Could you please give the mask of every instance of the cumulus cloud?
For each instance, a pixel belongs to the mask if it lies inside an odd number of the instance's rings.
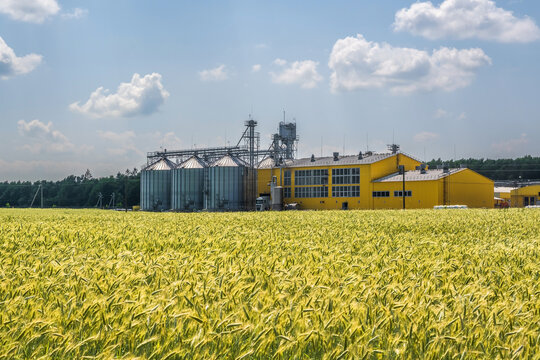
[[[98,136],[103,139],[107,141],[111,146],[107,148],[107,152],[112,155],[121,156],[127,155],[130,153],[141,155],[143,154],[141,150],[137,147],[135,142],[136,136],[135,132],[130,130],[122,132],[104,131],[98,131]]]
[[[199,74],[201,80],[207,82],[217,82],[227,80],[229,76],[225,65],[223,64],[215,68],[200,71]]]
[[[450,115],[449,112],[443,109],[437,109],[434,115],[434,116],[436,119],[445,118],[449,116]]]
[[[425,142],[435,140],[439,138],[439,134],[431,132],[424,131],[419,133],[414,136],[414,140],[417,142]]]
[[[261,66],[260,64],[256,64],[252,66],[252,72],[259,72],[261,70]]]
[[[271,72],[270,74],[274,83],[283,84],[295,84],[299,85],[303,88],[308,89],[315,88],[318,82],[322,81],[322,76],[317,71],[317,67],[319,63],[311,60],[298,61],[288,64],[286,60],[279,59],[274,60],[274,64],[282,67],[283,69],[277,73]]]
[[[168,132],[164,134],[158,131],[158,132],[153,133],[152,135],[154,139],[157,144],[164,149],[177,149],[181,147],[182,143],[179,137],[173,132]]]
[[[108,89],[100,87],[90,95],[89,101],[81,105],[80,102],[75,102],[69,106],[72,111],[78,112],[95,118],[110,117],[130,117],[140,115],[148,115],[156,112],[161,104],[168,98],[169,94],[164,88],[161,82],[162,76],[157,73],[148,74],[143,77],[135,73],[129,83],[121,83],[118,88],[116,93],[110,94]]]
[[[34,120],[27,122],[23,120],[18,121],[18,130],[20,135],[32,140],[32,143],[24,145],[23,148],[35,153],[43,151],[54,152],[65,152],[74,150],[75,146],[70,142],[66,136],[59,131],[53,129],[53,123],[49,122],[46,124],[35,118]]]
[[[106,151],[111,155],[122,156],[136,155],[138,157],[145,155],[140,149],[143,148],[151,148],[156,149],[160,147],[163,149],[176,149],[181,147],[182,143],[178,136],[173,132],[169,132],[163,133],[158,131],[150,133],[138,134],[131,130],[121,131],[123,132],[105,131],[101,130],[97,132],[99,137],[108,144]]]
[[[359,33],[356,37],[348,37],[337,40],[333,47],[329,61],[329,66],[332,71],[331,78],[331,87],[333,91],[343,90],[348,91],[370,88],[387,88],[396,93],[409,93],[417,91],[424,91],[441,90],[450,91],[467,86],[471,83],[475,75],[475,70],[491,63],[491,59],[480,49],[476,48],[460,50],[453,48],[442,47],[429,53],[419,49],[394,47],[386,43],[369,42]]]
[[[48,17],[53,16],[61,10],[56,0],[0,0],[0,12],[8,15],[13,19],[26,22],[39,23],[43,23]]]
[[[445,0],[438,7],[429,2],[417,2],[397,12],[393,26],[396,31],[406,31],[432,40],[447,37],[461,39],[472,38],[509,43],[514,42],[525,43],[540,39],[540,30],[532,19],[528,17],[518,18],[510,11],[497,7],[494,1],[488,0]]]
[[[2,37],[0,37],[0,78],[5,79],[17,75],[28,73],[35,69],[42,61],[42,55],[31,54],[20,57],[16,56],[15,51],[6,44]]]
[[[88,14],[88,9],[76,8],[70,12],[66,12],[61,14],[61,17],[65,19],[78,19],[84,17]]]

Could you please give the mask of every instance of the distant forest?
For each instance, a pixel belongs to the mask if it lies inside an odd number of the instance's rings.
[[[493,180],[499,181],[510,180],[523,181],[528,179],[533,180],[540,180],[540,157],[525,156],[517,159],[499,159],[495,160],[487,159],[472,159],[448,160],[444,161],[440,159],[432,160],[427,163],[430,169],[438,168],[436,166],[446,164],[451,168],[455,168],[464,166],[477,172]]]
[[[136,168],[114,176],[99,178],[94,178],[88,169],[84,175],[79,176],[71,175],[60,181],[12,182],[0,182],[0,207],[29,207],[35,197],[33,207],[41,207],[39,185],[43,186],[43,207],[52,207],[88,208],[97,206],[106,208],[113,205],[113,193],[114,195],[114,206],[121,208],[126,206],[140,205],[140,175]],[[488,159],[465,159],[444,161],[440,159],[429,161],[428,165],[432,169],[445,164],[452,168],[465,166],[493,180],[504,181],[504,180],[513,181],[540,180],[540,157],[525,156],[521,158],[492,160]],[[101,193],[102,198],[101,203],[98,202]]]
[[[114,207],[121,208],[126,206],[130,207],[140,203],[140,175],[136,168],[131,171],[127,169],[125,173],[119,173],[114,177],[93,178],[88,169],[84,175],[78,176],[71,175],[60,181],[37,181],[33,183],[20,181],[0,183],[0,207],[29,207],[34,199],[33,207],[41,207],[41,190],[39,186],[43,186],[43,207],[61,207],[78,208],[101,207],[105,208],[112,207],[114,202]],[[99,204],[100,194],[102,200]]]

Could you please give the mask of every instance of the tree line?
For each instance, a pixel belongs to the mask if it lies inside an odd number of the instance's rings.
[[[41,185],[43,193],[43,207],[55,207],[81,208],[98,207],[131,207],[140,203],[140,175],[136,168],[113,176],[98,178],[94,178],[88,169],[82,176],[71,175],[60,181],[37,181],[32,183],[28,181],[0,182],[0,207],[29,207],[34,199],[33,207],[41,207]]]
[[[446,165],[452,168],[456,168],[464,166],[481,174],[493,180],[514,180],[518,181],[523,180],[540,180],[540,157],[533,157],[528,155],[514,159],[470,159],[448,160],[444,161],[440,159],[432,160],[427,163],[431,170],[440,166]]]

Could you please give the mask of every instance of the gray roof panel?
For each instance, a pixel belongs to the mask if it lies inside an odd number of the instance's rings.
[[[199,169],[207,167],[206,163],[201,159],[195,156],[191,156],[191,157],[177,166],[177,168],[192,169]]]
[[[260,161],[257,167],[259,169],[267,169],[271,168],[276,167],[275,161],[273,158],[269,157],[266,158]]]
[[[467,168],[458,168],[454,169],[450,169],[446,174],[442,169],[430,170],[426,170],[425,174],[422,174],[420,170],[408,171],[405,172],[405,181],[431,181],[438,180],[445,177],[456,173],[464,170]],[[399,182],[403,181],[403,175],[397,172],[372,181],[374,182]]]
[[[175,164],[168,159],[167,158],[163,158],[146,167],[144,170],[148,171],[151,170],[159,170],[157,171],[166,170],[170,170],[174,168]]]
[[[247,164],[242,160],[238,158],[231,155],[226,155],[216,161],[209,166],[214,167],[230,167],[247,166]]]
[[[387,153],[380,154],[364,155],[362,159],[358,159],[358,155],[353,155],[339,156],[337,161],[332,157],[315,157],[315,161],[311,161],[311,158],[306,158],[290,160],[285,160],[284,167],[322,167],[354,165],[358,165],[371,164],[391,157],[397,154]]]

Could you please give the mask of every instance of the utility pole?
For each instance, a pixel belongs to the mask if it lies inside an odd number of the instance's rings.
[[[43,188],[42,184],[40,184],[41,196],[41,208],[43,208]]]
[[[35,194],[31,202],[30,207],[31,209],[32,207],[34,202],[37,196],[38,192],[40,192],[41,189],[41,194],[42,194],[42,185],[40,184],[37,189]],[[42,195],[41,196],[41,207],[43,207],[43,204]]]
[[[102,202],[103,196],[101,192],[99,192],[98,195],[98,200],[96,204],[96,207],[102,208]]]
[[[405,169],[404,165],[399,165],[399,171],[401,172],[402,176],[402,193],[403,209],[407,208],[406,207],[405,202]]]

